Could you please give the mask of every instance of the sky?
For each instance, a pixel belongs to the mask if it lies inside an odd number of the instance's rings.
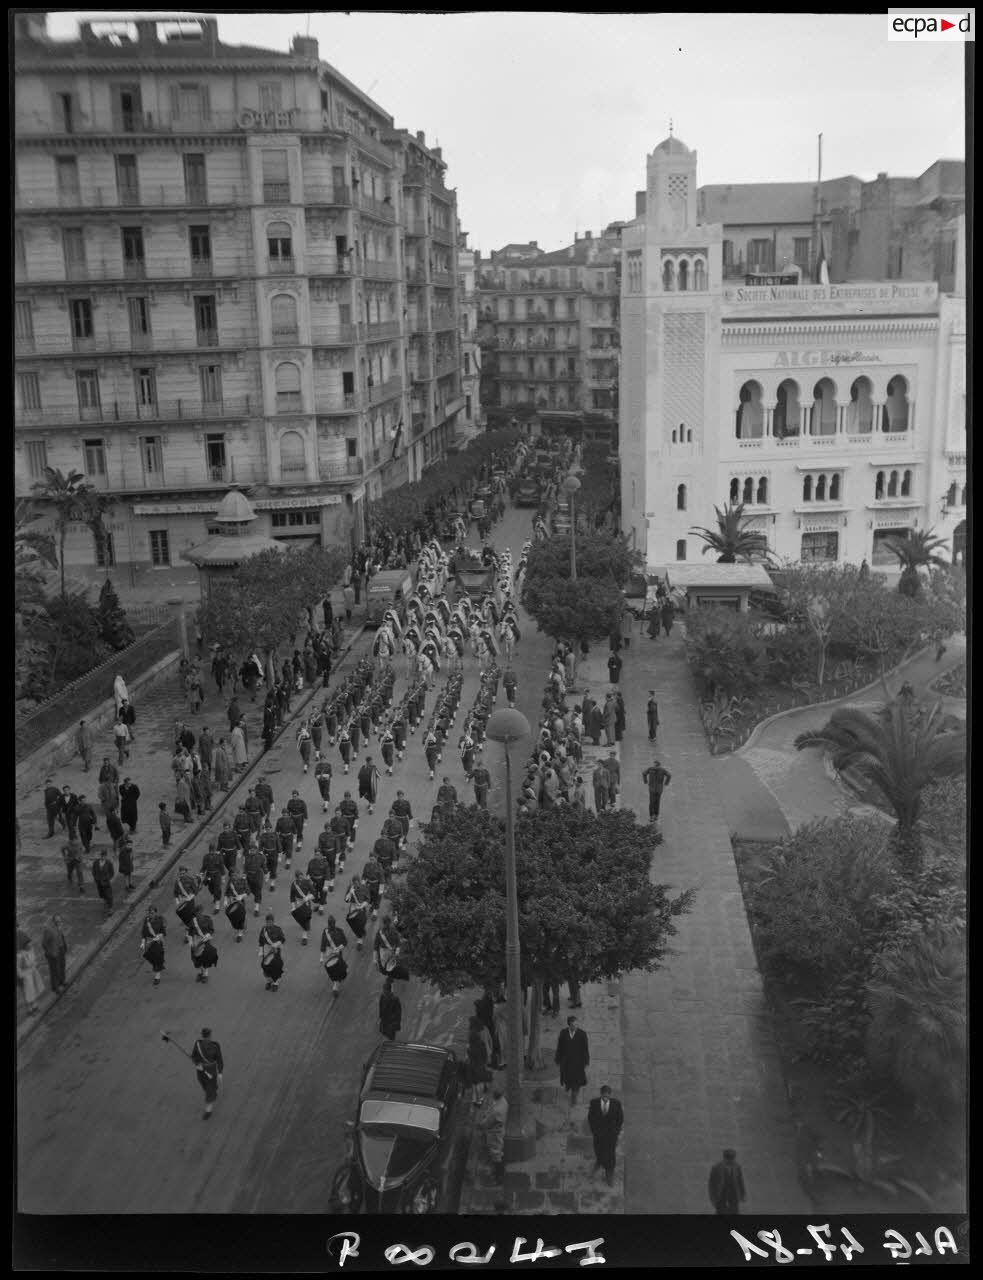
[[[885,14],[621,13],[478,11],[456,13],[292,11],[274,14],[211,10],[218,16],[220,40],[287,51],[295,33],[318,38],[320,55],[394,117],[396,127],[425,131],[427,145],[442,146],[447,185],[457,188],[460,225],[483,256],[507,243],[535,241],[547,251],[571,244],[575,234],[634,217],[634,192],[645,187],[646,157],[670,131],[698,153],[697,184],[816,180],[818,134],[823,133],[823,177],[917,176],[937,159],[965,157],[964,44],[888,42]],[[47,27],[53,37],[74,36],[79,17],[134,16],[138,10],[52,12]]]

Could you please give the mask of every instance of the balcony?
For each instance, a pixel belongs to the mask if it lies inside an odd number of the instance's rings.
[[[425,237],[428,233],[428,229],[426,220],[420,217],[407,217],[404,221],[404,230],[406,235],[416,237]]]
[[[161,258],[154,256],[137,264],[127,264],[127,269],[118,259],[114,264],[104,260],[87,264],[73,263],[66,266],[64,273],[57,276],[29,277],[23,272],[18,273],[18,283],[42,286],[54,286],[66,281],[86,281],[92,283],[114,283],[124,279],[153,280],[176,286],[182,280],[236,277],[253,269],[238,256],[224,256],[220,258],[197,258],[173,257]]]
[[[154,352],[158,357],[196,350],[195,330],[183,329],[134,334],[126,332],[93,335],[85,338],[61,337],[47,335],[34,337],[30,352],[25,348],[24,354],[64,357],[73,353],[98,355],[102,353]],[[218,334],[214,331],[206,331],[209,341],[196,344],[239,349],[257,344],[257,337],[251,330],[229,328]]]
[[[411,266],[406,269],[405,276],[407,283],[414,285],[425,285],[428,281],[426,268],[417,266]]]
[[[191,276],[194,278],[212,278],[214,271],[214,265],[212,257],[191,257]]]
[[[345,393],[340,396],[335,396],[328,400],[318,399],[316,411],[319,415],[339,415],[350,416],[363,407],[363,397],[357,393]]]
[[[126,280],[145,280],[147,276],[145,259],[129,260],[123,262],[123,278]]]
[[[401,337],[401,327],[399,321],[386,321],[366,324],[364,328],[364,334],[365,340],[370,342]]]
[[[435,222],[432,227],[431,233],[434,240],[439,243],[451,246],[455,245],[455,238],[454,233],[450,228],[440,226]]]
[[[364,462],[362,458],[356,457],[348,457],[349,458],[333,459],[319,463],[319,473],[322,480],[335,482],[358,477],[364,473]]]
[[[445,288],[453,288],[455,281],[453,272],[439,271],[435,270],[432,274],[432,282],[436,287]]]
[[[399,395],[403,389],[401,379],[393,376],[378,386],[369,384],[368,392],[369,404],[375,405]]]
[[[18,427],[46,427],[50,425],[75,425],[86,421],[106,424],[149,421],[183,421],[243,419],[258,411],[259,406],[254,407],[248,395],[244,397],[226,398],[220,401],[205,401],[189,398],[159,401],[152,405],[114,402],[110,404],[79,408],[15,409],[15,422]]]
[[[370,196],[361,194],[356,190],[354,197],[355,207],[372,217],[388,223],[395,223],[396,217],[394,205],[390,199],[379,200]]]
[[[198,329],[196,332],[196,345],[199,347],[215,347],[219,346],[219,340],[218,331],[214,329]]]
[[[306,255],[307,273],[309,277],[351,277],[353,273],[349,257],[340,258],[335,254],[321,254],[309,251]]]
[[[273,325],[271,331],[272,341],[273,345],[295,345],[300,341],[299,336],[299,331],[297,325],[285,326],[281,326]]]
[[[354,325],[348,324],[322,328],[317,327],[311,329],[311,346],[352,346],[356,340],[356,329]]]
[[[460,362],[456,356],[451,356],[436,359],[436,376],[438,377],[457,372],[460,368]]]
[[[295,273],[296,269],[295,259],[291,256],[280,256],[276,257],[268,257],[267,262],[267,271],[271,274],[291,274]]]
[[[304,203],[308,205],[331,207],[350,207],[353,203],[351,187],[339,184],[337,185],[305,185],[303,193]]]
[[[262,187],[262,199],[264,204],[282,204],[290,202],[290,182],[263,182]]]
[[[247,461],[233,462],[223,466],[212,466],[192,467],[171,465],[165,460],[162,468],[149,473],[145,471],[136,476],[128,475],[124,469],[119,484],[113,477],[112,492],[122,493],[159,491],[204,490],[257,483],[266,481],[265,470],[261,465]]]
[[[55,212],[59,210],[102,209],[136,208],[155,209],[218,207],[231,205],[239,207],[253,204],[248,191],[241,185],[211,185],[208,189],[198,186],[187,188],[177,185],[144,184],[139,189],[127,188],[121,191],[114,186],[87,187],[74,192],[39,191],[15,194],[15,207],[18,212]]]
[[[391,260],[363,259],[361,265],[361,272],[364,277],[387,280],[396,280],[399,276],[398,264]]]

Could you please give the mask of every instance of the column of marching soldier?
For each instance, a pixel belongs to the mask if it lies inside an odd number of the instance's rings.
[[[512,594],[512,557],[484,548],[494,569],[494,586],[477,607],[465,596],[452,607],[445,593],[449,557],[435,541],[423,549],[417,585],[402,620],[395,610],[387,613],[375,639],[372,658],[362,658],[351,675],[330,691],[297,731],[297,740],[304,774],[313,766],[324,816],[330,812],[333,771],[326,747],[337,745],[344,775],[348,775],[360,747],[376,734],[386,777],[405,756],[407,737],[423,725],[427,698],[443,659],[452,668],[420,736],[431,781],[461,704],[466,635],[482,669],[478,692],[458,745],[466,777],[474,784],[476,802],[484,807],[491,781],[486,768],[474,762],[483,748],[485,722],[493,709],[501,673],[495,661],[501,643],[510,661],[519,634]],[[272,788],[262,774],[234,818],[209,845],[199,871],[180,865],[173,888],[175,910],[186,938],[197,982],[207,983],[219,957],[213,916],[224,910],[237,944],[244,938],[250,897],[255,918],[261,915],[264,888],[275,892],[279,867],[290,873],[290,914],[301,930],[301,945],[308,945],[313,914],[323,914],[355,843],[362,800],[373,814],[381,775],[370,754],[357,770],[358,799],[347,788],[314,841],[306,869],[301,865],[309,808],[296,788],[276,816]],[[414,814],[400,789],[361,873],[352,876],[344,894],[345,919],[360,952],[406,843]],[[385,981],[380,1010],[393,1001],[392,982],[410,977],[401,960],[397,922],[390,913],[378,923],[373,944],[376,964]],[[283,975],[286,934],[269,909],[257,937],[260,965],[267,991],[277,992]],[[320,957],[336,998],[348,971],[345,955],[349,937],[330,913],[321,934]],[[153,970],[153,986],[159,986],[165,966],[166,924],[156,907],[150,906],[142,926],[141,953]],[[395,672],[390,660],[399,646],[406,661],[407,692],[394,707]],[[444,776],[430,821],[439,824],[441,812],[457,802],[456,790]],[[397,1018],[381,1016],[379,1029],[391,1039],[400,1026]],[[197,898],[204,890],[212,896],[212,913]],[[515,694],[510,664],[505,681]]]

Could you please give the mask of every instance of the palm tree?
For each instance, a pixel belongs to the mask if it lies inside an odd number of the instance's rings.
[[[913,598],[920,594],[921,584],[918,571],[920,567],[932,565],[938,567],[947,566],[948,561],[934,553],[937,549],[947,545],[945,540],[934,535],[932,530],[910,530],[903,535],[884,538],[884,544],[897,558],[902,568],[902,573],[898,585],[899,591]]]
[[[705,545],[701,548],[703,553],[713,551],[717,553],[717,563],[733,564],[740,560],[748,562],[755,558],[767,559],[771,556],[765,535],[749,528],[744,515],[744,503],[730,504],[723,509],[716,507],[717,529],[691,528],[690,532],[700,535]]]
[[[929,934],[919,933],[906,940],[904,945],[884,951],[875,961],[866,987],[871,1018],[867,1033],[867,1052],[872,1065],[884,1068],[905,1093],[927,1107],[934,1102],[958,1106],[963,1098],[967,1044],[965,938],[938,930]]]
[[[966,763],[966,743],[962,729],[950,729],[943,724],[941,702],[926,713],[899,697],[875,716],[852,707],[835,710],[824,728],[803,733],[794,740],[797,750],[816,745],[829,748],[834,769],[853,768],[882,795],[898,821],[893,838],[894,851],[905,874],[912,878],[921,868],[923,850],[918,825],[922,792],[932,782],[964,772]]]
[[[98,539],[103,536],[102,515],[111,502],[107,497],[97,492],[81,473],[73,470],[66,475],[60,469],[45,467],[45,479],[36,483],[33,487],[38,502],[50,504],[54,507],[58,531],[60,582],[60,593],[63,602],[67,600],[64,551],[68,525],[74,522],[83,522],[90,526]]]

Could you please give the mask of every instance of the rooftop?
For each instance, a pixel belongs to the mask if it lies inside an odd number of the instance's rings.
[[[664,572],[672,587],[688,588],[693,587],[750,588],[755,587],[773,591],[772,580],[764,566],[757,563],[745,563],[725,564],[717,563],[703,564],[675,563],[665,567]],[[649,573],[661,572],[662,566],[647,569]]]

